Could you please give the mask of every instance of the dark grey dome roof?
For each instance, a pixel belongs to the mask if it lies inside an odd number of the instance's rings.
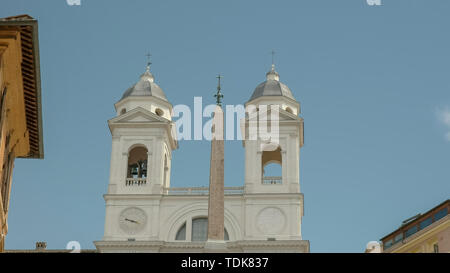
[[[267,80],[256,87],[249,101],[250,101],[263,96],[284,96],[289,98],[295,100],[289,87],[279,81],[279,74],[275,70],[273,64],[271,70],[266,75]]]
[[[127,91],[123,94],[122,99],[123,99],[130,96],[153,96],[159,98],[163,100],[168,101],[162,89],[155,83],[154,82],[154,78],[152,74],[150,72],[148,67],[147,70],[143,75],[142,73],[140,80],[134,85],[126,90]]]

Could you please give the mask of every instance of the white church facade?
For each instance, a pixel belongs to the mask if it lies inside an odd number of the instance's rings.
[[[174,188],[170,186],[171,169],[172,151],[178,148],[175,125],[172,119],[172,106],[161,88],[156,84],[149,67],[137,83],[126,91],[121,100],[115,104],[117,116],[108,121],[112,136],[110,179],[107,192],[104,196],[106,204],[105,231],[102,240],[93,242],[99,252],[203,252],[207,235],[208,199],[208,188]],[[253,140],[242,140],[245,151],[245,174],[242,187],[224,187],[224,213],[225,241],[227,252],[309,252],[309,241],[302,239],[301,230],[303,211],[303,195],[300,190],[300,149],[303,145],[303,120],[300,116],[300,105],[294,98],[290,89],[279,81],[279,76],[273,66],[266,76],[266,81],[258,85],[246,105],[254,105],[258,108],[262,105],[279,105],[279,140],[276,147],[265,149],[265,145],[273,145],[261,139]],[[281,168],[281,176],[269,177],[264,175],[265,166],[272,163],[279,164]],[[243,122],[247,128],[256,121],[248,114]]]

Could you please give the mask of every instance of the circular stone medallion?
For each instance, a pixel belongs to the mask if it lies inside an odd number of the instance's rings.
[[[263,234],[268,235],[275,235],[280,233],[284,228],[286,221],[285,215],[283,213],[280,209],[274,207],[270,207],[262,210],[259,214],[257,218],[257,227]]]

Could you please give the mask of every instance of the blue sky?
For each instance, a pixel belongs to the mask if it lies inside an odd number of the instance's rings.
[[[65,1],[2,0],[0,17],[27,13],[39,20],[45,160],[16,160],[9,216],[9,232],[6,242],[6,249],[33,249],[35,241],[48,241],[48,248],[65,248],[67,241],[78,240],[83,248],[94,248],[92,241],[102,239],[105,213],[103,195],[106,191],[109,178],[111,139],[107,121],[115,115],[113,105],[144,71],[147,51],[152,53],[152,72],[172,104],[193,105],[193,96],[203,96],[203,103],[213,103],[217,73],[224,75],[223,90],[225,104],[241,104],[247,101],[256,86],[263,81],[271,63],[270,50],[276,50],[275,62],[282,81],[289,86],[301,104],[305,125],[305,145],[301,151],[301,190],[305,196],[305,212],[302,229],[303,239],[310,240],[312,252],[362,252],[368,241],[379,239],[398,227],[403,220],[433,207],[450,197],[450,76],[450,38],[448,34],[450,2],[446,0],[382,0],[383,6],[368,6],[365,0],[238,1],[131,1],[81,0],[81,6],[68,6]],[[173,155],[172,186],[200,186],[208,184],[210,144],[206,141],[183,141]],[[244,151],[240,141],[226,142],[225,182],[227,186],[238,186],[244,183]]]

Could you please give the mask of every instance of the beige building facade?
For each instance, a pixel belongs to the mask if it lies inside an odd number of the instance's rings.
[[[382,253],[450,253],[450,200],[449,199],[423,214],[419,214],[409,219],[405,220],[399,228],[381,239],[382,243]]]

